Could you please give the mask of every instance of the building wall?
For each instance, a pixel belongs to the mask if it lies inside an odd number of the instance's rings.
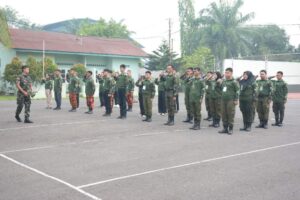
[[[16,55],[16,54],[15,50],[11,49],[10,49],[6,47],[0,42],[0,74],[3,74],[5,69],[5,66],[10,63],[11,63],[11,61]]]
[[[268,75],[271,76],[275,76],[277,71],[282,71],[284,74],[284,80],[288,83],[289,91],[292,92],[300,92],[300,62],[279,62],[269,61],[267,62],[263,61],[241,60],[234,60],[228,59],[224,61],[224,70],[228,67],[232,67],[234,71],[234,76],[237,77],[242,76],[243,72],[248,70],[253,72],[255,75],[259,75],[260,70],[267,70]]]

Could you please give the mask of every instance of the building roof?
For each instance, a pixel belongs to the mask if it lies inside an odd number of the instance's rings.
[[[147,54],[140,48],[135,45],[130,41],[125,39],[104,38],[89,36],[78,36],[70,34],[53,32],[39,31],[19,29],[10,29],[10,33],[12,42],[12,48],[16,49],[42,51],[43,49],[43,39],[45,42],[45,48],[46,52],[48,51],[61,52],[73,53],[86,54],[94,54],[109,55],[122,56],[143,57],[147,57]]]

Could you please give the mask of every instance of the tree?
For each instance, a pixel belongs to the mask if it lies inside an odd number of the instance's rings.
[[[14,57],[11,62],[12,63],[7,64],[5,68],[4,75],[4,80],[10,83],[11,84],[15,84],[16,82],[17,77],[22,73],[22,64],[21,60],[17,57]]]
[[[200,43],[200,37],[199,30],[196,24],[195,19],[195,12],[193,2],[193,0],[179,0],[178,3],[179,15],[180,25],[181,51],[181,55],[183,56],[192,54],[194,50],[198,48]]]
[[[11,48],[11,41],[9,31],[8,25],[6,19],[5,13],[0,8],[0,42],[5,46],[9,48],[10,46]]]
[[[194,51],[194,53],[188,56],[184,56],[182,59],[182,66],[183,66],[181,70],[185,71],[186,68],[191,67],[202,67],[200,68],[204,71],[210,71],[208,70],[214,71],[214,57],[212,54],[210,49],[205,47],[200,47]]]
[[[219,0],[219,3],[212,2],[209,8],[203,9],[200,13],[200,17],[196,20],[201,28],[201,33],[203,34],[203,38],[201,39],[201,43],[205,46],[209,47],[212,51],[216,58],[217,62],[220,67],[223,65],[223,60],[226,58],[236,57],[242,55],[247,55],[250,51],[251,43],[249,40],[249,36],[253,33],[253,29],[245,27],[245,23],[249,21],[254,17],[254,13],[249,13],[244,15],[239,11],[243,4],[243,0],[235,0],[232,5],[226,1]]]
[[[179,65],[179,61],[180,60],[176,59],[177,55],[176,53],[170,51],[170,49],[166,41],[164,40],[157,50],[153,51],[152,54],[149,55],[149,60],[148,65],[150,70],[164,70],[168,64],[172,64],[176,67],[180,66]],[[170,56],[172,60],[172,63],[170,63]]]
[[[11,27],[17,28],[30,29],[41,29],[41,27],[39,25],[32,23],[27,19],[22,17],[16,10],[8,6],[4,6],[6,7],[0,7],[1,12],[3,12],[4,13],[7,20],[8,25]]]
[[[112,19],[108,21],[102,18],[100,18],[97,22],[93,24],[89,23],[83,23],[80,28],[80,29],[77,34],[85,36],[94,36],[112,38],[122,38],[129,39],[131,34],[134,32],[129,31],[126,25],[124,25],[122,20],[118,22]]]
[[[86,72],[86,69],[84,65],[80,63],[76,64],[72,66],[74,67],[70,68],[77,72],[79,78],[83,78]]]

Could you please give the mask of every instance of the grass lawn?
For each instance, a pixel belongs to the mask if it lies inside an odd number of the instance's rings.
[[[8,96],[0,95],[0,101],[14,100],[16,100],[16,96]]]

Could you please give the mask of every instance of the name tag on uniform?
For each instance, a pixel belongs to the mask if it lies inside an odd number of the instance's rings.
[[[263,86],[261,86],[260,89],[260,91],[263,91]]]
[[[142,89],[145,90],[146,90],[146,85],[143,85]]]
[[[227,86],[223,87],[223,92],[227,92],[227,87],[225,87]]]
[[[208,89],[208,85],[207,84],[205,88]]]

